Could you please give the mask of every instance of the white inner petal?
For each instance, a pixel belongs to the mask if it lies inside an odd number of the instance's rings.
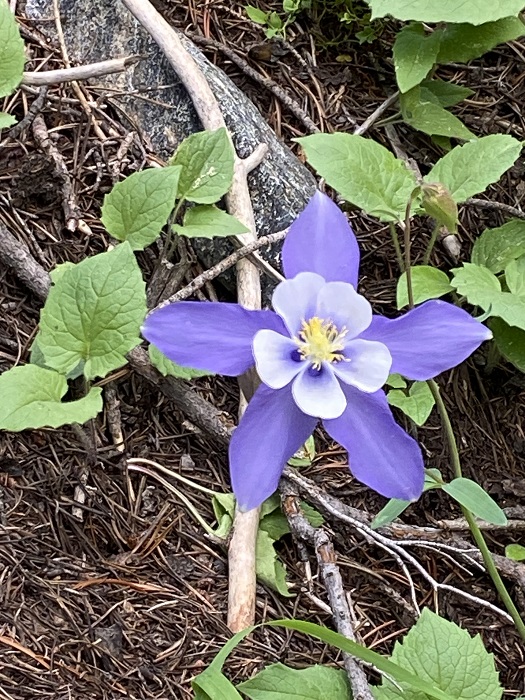
[[[327,283],[319,274],[308,272],[302,272],[295,277],[280,283],[275,289],[272,299],[273,308],[282,317],[292,337],[297,334],[303,321],[314,315],[319,291]]]
[[[292,393],[298,407],[306,414],[323,419],[331,419],[339,417],[346,407],[346,399],[332,368],[328,363],[324,363],[320,372],[313,374],[311,366],[297,376],[292,385]]]
[[[352,285],[344,282],[328,282],[320,289],[317,299],[316,315],[324,319],[330,320],[340,331],[346,327],[348,339],[355,337],[364,331],[370,324],[372,320],[372,310],[369,302],[363,296],[358,294]]]
[[[332,364],[333,371],[341,381],[354,386],[364,392],[371,393],[380,389],[385,383],[389,374],[392,363],[392,358],[388,349],[382,342],[355,339],[346,343],[344,354],[346,359]]]
[[[273,389],[280,389],[287,385],[307,364],[303,361],[294,361],[291,354],[298,349],[295,341],[269,329],[257,331],[253,341],[253,350],[257,371],[262,382]]]

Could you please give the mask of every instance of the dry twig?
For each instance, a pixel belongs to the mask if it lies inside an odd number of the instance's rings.
[[[327,533],[323,530],[312,526],[304,515],[300,507],[297,489],[291,482],[285,479],[280,483],[283,511],[286,516],[293,535],[314,547],[318,564],[325,586],[336,629],[340,634],[353,641],[357,641],[354,629],[350,594],[345,591],[340,571],[337,565],[333,545]],[[350,683],[354,700],[374,700],[365,674],[358,662],[351,655],[344,653],[344,663]]]
[[[36,116],[42,109],[46,101],[48,90],[47,85],[40,88],[37,96],[26,113],[22,120],[9,130],[7,136],[7,140],[16,139],[27,128],[32,124]]]
[[[288,229],[264,236],[260,236],[257,240],[247,244],[225,258],[214,266],[205,271],[196,277],[183,288],[157,305],[156,309],[161,308],[171,303],[189,298],[198,290],[217,277],[225,271],[236,264],[241,259],[245,257],[249,257],[251,253],[260,248],[275,243],[284,239],[287,234]],[[285,279],[279,274],[279,281]]]
[[[225,127],[224,119],[217,101],[208,83],[192,57],[185,48],[180,34],[172,28],[147,0],[121,0],[124,4],[156,42],[183,83],[205,128],[210,130]],[[229,554],[229,592],[228,625],[234,632],[253,624],[255,615],[255,545],[259,516],[258,509],[245,513],[238,512],[235,519]],[[226,199],[229,212],[246,225],[250,232],[237,238],[244,244],[256,240],[255,223],[247,181],[247,174],[260,163],[266,152],[266,147],[261,144],[250,157],[243,159],[235,158],[233,183]],[[238,300],[246,308],[257,309],[261,304],[261,293],[258,269],[245,258],[241,258],[237,264],[237,278]]]
[[[61,181],[62,203],[64,213],[66,228],[70,231],[75,231],[79,225],[80,221],[80,213],[77,204],[74,190],[69,172],[63,157],[49,137],[48,131],[44,120],[41,115],[37,115],[34,119],[32,127],[34,136],[38,146],[44,152],[52,159],[58,176]]]
[[[48,86],[66,82],[84,80],[107,75],[124,71],[127,67],[140,60],[140,55],[107,60],[91,64],[48,71],[43,71],[25,72],[23,77],[22,84],[34,86]]]

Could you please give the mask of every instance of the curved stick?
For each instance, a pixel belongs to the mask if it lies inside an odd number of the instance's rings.
[[[217,101],[208,83],[195,62],[184,46],[181,36],[154,8],[148,0],[121,0],[124,4],[157,43],[184,85],[193,102],[195,108],[204,128],[213,130],[225,126],[224,118]],[[234,633],[254,623],[255,614],[255,546],[259,517],[258,509],[247,513],[236,513],[232,538],[229,549],[229,582],[228,625]],[[265,149],[262,145],[247,159],[235,158],[233,183],[226,200],[229,212],[246,225],[250,232],[238,237],[243,245],[256,240],[254,216],[247,183],[247,173],[264,158]],[[237,278],[238,300],[246,308],[256,309],[261,307],[261,290],[258,270],[248,259],[244,258],[237,263]]]

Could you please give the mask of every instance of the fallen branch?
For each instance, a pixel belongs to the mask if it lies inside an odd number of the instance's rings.
[[[24,117],[14,126],[7,132],[7,140],[15,139],[27,128],[32,124],[35,118],[43,108],[46,101],[48,89],[46,86],[40,88],[37,96],[34,100]]]
[[[283,475],[298,487],[311,503],[343,522],[350,524],[371,544],[378,546],[389,552],[399,564],[404,560],[411,564],[431,586],[434,591],[442,590],[452,592],[476,604],[490,609],[512,623],[510,615],[496,606],[453,586],[437,582],[419,563],[416,559],[407,553],[404,548],[408,546],[421,546],[441,550],[441,557],[445,551],[460,556],[484,571],[482,554],[472,544],[456,537],[452,538],[453,545],[438,541],[450,533],[431,527],[418,527],[396,522],[386,527],[373,530],[370,526],[371,518],[363,512],[349,506],[338,499],[326,493],[313,482],[287,467]],[[497,567],[504,575],[513,580],[525,591],[525,566],[519,563],[498,555],[493,555]],[[402,568],[407,576],[406,568],[403,564]],[[454,559],[455,565],[459,563]],[[411,584],[413,597],[414,592]]]
[[[86,65],[47,71],[32,71],[23,73],[22,85],[39,86],[48,86],[73,81],[85,80],[106,75],[122,72],[129,66],[139,61],[141,56],[131,56],[129,57],[117,58]]]
[[[148,0],[121,0],[125,6],[148,32],[162,50],[170,64],[186,88],[204,128],[211,130],[226,126],[218,103],[207,81],[192,57],[184,46],[181,36],[155,9]],[[235,632],[253,624],[255,616],[256,579],[255,574],[255,545],[259,516],[258,509],[246,513],[236,512],[229,552],[229,585],[228,626]],[[250,232],[237,237],[243,245],[256,240],[254,215],[247,183],[247,175],[264,157],[267,148],[261,145],[248,159],[235,158],[233,183],[226,199],[228,211],[247,226]],[[237,279],[238,301],[247,308],[256,309],[261,307],[261,296],[259,272],[245,257],[237,262]]]
[[[521,219],[525,219],[525,212],[519,208],[499,202],[490,200],[485,200],[477,198],[468,198],[465,203],[467,205],[473,206],[477,208],[499,211],[510,216]]]
[[[333,545],[327,533],[323,530],[312,526],[307,519],[301,509],[297,489],[290,481],[282,479],[280,487],[283,511],[288,521],[292,534],[297,538],[313,546],[316,554],[318,565],[326,590],[335,626],[340,634],[353,641],[357,641],[353,625],[354,616],[350,607],[351,601],[350,594],[345,591],[340,571],[337,565]],[[374,700],[365,674],[358,662],[351,655],[344,653],[344,663],[351,687],[353,700]]]
[[[35,259],[24,242],[17,239],[12,235],[0,220],[0,261],[9,268],[11,268],[20,281],[34,293],[38,298],[42,300],[46,298],[51,285],[51,281],[48,274],[44,269]]]
[[[75,231],[80,223],[80,212],[76,201],[76,197],[69,172],[63,157],[56,146],[51,142],[44,119],[41,115],[37,115],[34,119],[32,127],[34,136],[37,144],[41,151],[45,152],[54,163],[56,173],[61,183],[61,192],[62,206],[64,213],[66,228],[70,231]]]

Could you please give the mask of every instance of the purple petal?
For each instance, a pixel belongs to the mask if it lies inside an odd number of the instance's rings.
[[[299,374],[292,384],[293,397],[299,409],[310,416],[314,416],[318,418],[335,418],[341,415],[346,406],[346,398],[336,377],[331,366],[327,363],[324,363],[319,371],[309,367]]]
[[[272,299],[272,305],[274,309],[283,319],[291,335],[296,335],[299,331],[304,320],[308,320],[315,315],[316,310],[318,291],[326,284],[324,279],[316,273],[304,272],[293,278],[280,283],[275,289]]]
[[[233,490],[240,508],[246,511],[257,507],[276,490],[283,469],[288,459],[296,452],[312,433],[318,420],[302,413],[296,405],[289,387],[276,391],[261,384],[252,398],[237,428],[234,432],[230,445],[230,471]]]
[[[143,336],[152,343],[174,362],[197,369],[233,376],[242,374],[254,364],[252,345],[255,334],[262,329],[270,329],[286,334],[286,330],[280,317],[272,311],[262,311],[248,310],[236,304],[209,302],[176,302],[152,312],[146,319],[142,329]]]
[[[262,382],[273,389],[280,389],[287,385],[297,374],[305,368],[305,362],[292,359],[292,353],[297,352],[297,343],[290,339],[271,330],[261,330],[255,336],[253,342],[253,350],[257,371]]]
[[[374,340],[384,343],[390,351],[393,360],[391,372],[400,374],[410,379],[421,380],[430,379],[462,362],[479,347],[482,342],[492,337],[490,330],[463,310],[444,301],[432,300],[419,306],[394,320],[375,315],[369,328],[362,334],[363,338]]]
[[[359,260],[359,248],[354,233],[342,211],[335,205],[329,197],[317,191],[313,196],[307,206],[291,226],[284,243],[282,253],[283,269],[287,278],[294,278],[298,273],[306,271],[319,273],[326,281],[345,281],[357,287]]]
[[[357,339],[346,344],[344,354],[347,359],[340,362],[332,363],[333,370],[337,377],[347,384],[351,385],[362,391],[369,393],[375,392],[384,385],[390,372],[392,361],[390,353],[384,344],[372,341]]]
[[[372,320],[372,309],[367,299],[356,292],[353,286],[344,282],[328,282],[320,289],[317,299],[317,305],[316,314],[319,318],[331,320],[340,331],[344,326],[348,332],[346,338],[351,339],[363,332],[370,324]]]
[[[345,392],[348,403],[347,408],[339,418],[323,422],[328,433],[348,451],[350,469],[355,478],[386,497],[407,500],[415,500],[421,495],[424,481],[424,466],[420,447],[394,420],[383,391],[367,394],[351,387],[345,387]]]

